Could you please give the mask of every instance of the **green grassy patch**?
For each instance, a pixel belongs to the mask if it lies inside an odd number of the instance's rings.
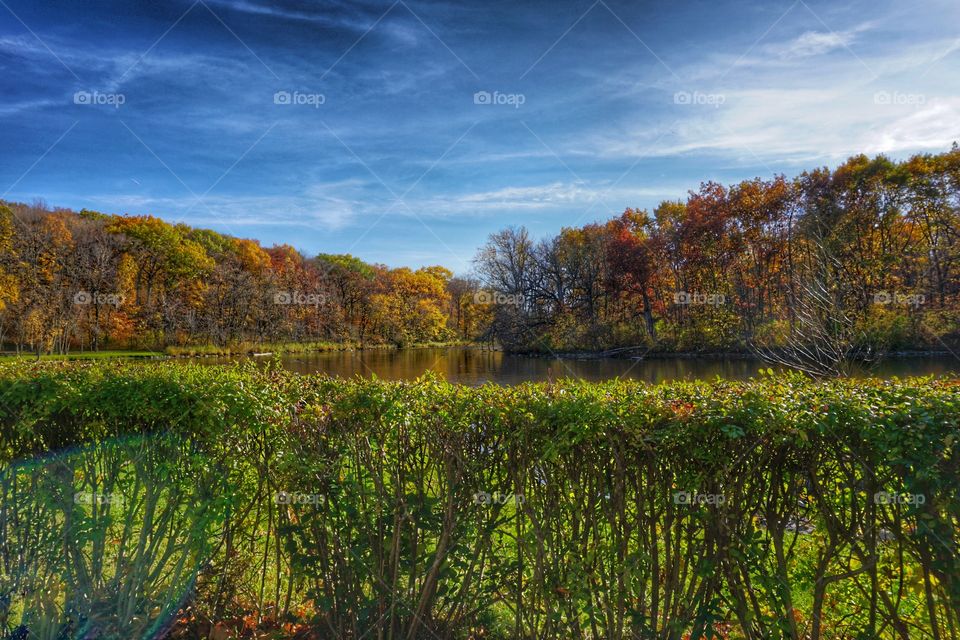
[[[165,354],[161,352],[145,351],[108,350],[104,351],[76,352],[65,354],[42,354],[38,360],[45,361],[86,360],[98,360],[132,358],[138,359],[143,358],[162,358]],[[0,354],[0,362],[35,361],[39,358],[35,354],[20,353],[22,354]]]
[[[245,342],[223,345],[167,346],[164,351],[168,355],[178,357],[220,356],[224,357],[255,354],[299,354],[315,352],[325,352],[355,350],[401,349],[429,348],[443,348],[461,346],[468,346],[470,342],[460,341],[418,343],[401,347],[391,344],[365,344],[361,347],[358,343],[321,341],[319,342],[295,342],[263,343]]]

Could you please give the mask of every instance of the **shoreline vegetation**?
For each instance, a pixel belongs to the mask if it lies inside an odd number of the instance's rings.
[[[229,345],[222,347],[214,345],[186,346],[169,346],[164,349],[165,354],[174,357],[236,356],[249,355],[275,355],[317,353],[340,351],[355,351],[400,350],[434,348],[446,348],[472,346],[468,341],[437,341],[406,345],[342,343],[327,342],[305,343],[244,343],[237,345]]]
[[[257,242],[144,215],[117,215],[0,201],[0,344],[39,354],[164,347],[174,354],[234,354],[233,345],[278,345],[257,352],[293,352],[285,344],[314,344],[303,351],[342,348],[334,345],[410,345],[476,341],[501,345],[507,352],[612,353],[640,344],[668,354],[749,352],[775,356],[813,375],[839,375],[846,357],[872,359],[883,353],[960,348],[960,152],[956,144],[948,151],[895,161],[883,156],[855,155],[837,167],[810,169],[793,178],[780,175],[728,185],[705,181],[684,200],[662,202],[651,211],[628,208],[615,217],[534,239],[524,227],[510,227],[479,240],[471,272],[457,275],[441,266],[391,268],[349,255],[320,254],[310,257],[288,245],[262,246]]]
[[[636,347],[632,348],[619,348],[612,351],[584,351],[554,352],[542,350],[519,350],[503,351],[511,355],[565,359],[602,359],[606,358],[650,360],[664,359],[735,359],[762,360],[756,352],[748,349],[723,351],[662,351],[650,350],[646,347]],[[907,349],[887,352],[883,354],[883,358],[904,358],[952,355],[951,350],[932,348],[926,349]]]
[[[55,636],[200,638],[257,637],[304,640],[374,637],[513,638],[826,638],[951,637],[960,626],[960,522],[956,508],[960,477],[960,380],[812,380],[798,374],[763,375],[753,380],[647,384],[628,381],[529,383],[509,387],[452,385],[433,375],[406,382],[343,380],[246,365],[208,367],[187,362],[0,364],[0,458],[5,470],[0,487],[0,554],[18,559],[0,582],[3,622],[22,633],[47,628]]]
[[[402,346],[378,344],[362,346],[358,344],[322,342],[314,343],[264,343],[260,344],[248,343],[220,346],[213,345],[169,346],[160,351],[114,350],[74,352],[63,354],[42,354],[39,360],[85,360],[108,359],[143,359],[264,356],[350,351],[408,350],[436,348],[481,347],[465,341],[420,343]],[[37,360],[37,354],[0,352],[0,361],[17,360],[28,361]]]
[[[39,361],[72,361],[122,359],[152,360],[169,359],[260,357],[318,353],[380,351],[400,351],[426,349],[470,349],[482,351],[495,351],[514,356],[568,360],[621,359],[651,360],[700,359],[759,360],[757,354],[749,350],[709,351],[662,351],[650,350],[646,347],[622,348],[611,351],[577,351],[556,353],[543,350],[507,350],[484,343],[464,341],[450,341],[405,345],[361,345],[349,343],[275,343],[230,345],[225,346],[205,345],[167,347],[161,351],[114,350],[71,352],[64,354],[42,354]],[[884,354],[884,358],[899,359],[952,355],[951,350],[931,348],[893,351]],[[20,361],[29,362],[38,360],[37,354],[0,352],[0,362]]]

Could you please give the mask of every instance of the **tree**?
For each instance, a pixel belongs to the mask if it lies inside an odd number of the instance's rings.
[[[0,345],[3,341],[6,315],[2,312],[10,305],[19,300],[19,283],[15,274],[18,264],[18,258],[14,241],[14,218],[12,210],[6,205],[0,204]]]
[[[653,290],[656,271],[656,246],[652,236],[653,224],[647,212],[627,208],[621,216],[607,223],[607,248],[605,253],[608,263],[606,271],[607,277],[606,285],[614,299],[623,299],[629,308],[635,308],[635,301],[639,296],[640,310],[648,336],[653,342],[657,339],[651,295]]]

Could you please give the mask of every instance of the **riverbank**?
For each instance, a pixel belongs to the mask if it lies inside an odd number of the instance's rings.
[[[137,350],[112,350],[73,352],[65,354],[42,354],[39,359],[43,361],[69,360],[143,358],[183,358],[208,357],[264,356],[301,354],[343,351],[389,351],[446,348],[458,348],[480,346],[468,341],[448,341],[420,343],[402,346],[390,344],[371,344],[326,342],[258,343],[247,342],[225,345],[168,346],[161,351]],[[22,360],[27,361],[38,359],[35,353],[24,352],[18,353],[0,353],[0,361]]]
[[[264,343],[253,343],[247,342],[224,346],[210,345],[188,346],[183,347],[173,346],[165,348],[165,353],[172,357],[198,357],[264,356],[331,352],[342,351],[391,350],[458,347],[471,346],[472,343],[464,341],[415,343],[410,345],[400,346],[392,344],[365,344],[350,342]]]
[[[164,352],[146,351],[107,350],[103,351],[74,352],[66,354],[43,354],[39,356],[40,361],[89,360],[128,359],[162,359],[168,357]],[[20,352],[20,354],[12,353],[0,353],[0,362],[28,361],[37,361],[39,357],[35,353]]]
[[[758,358],[758,353],[747,350],[709,351],[657,351],[649,350],[645,347],[626,347],[602,351],[591,351],[557,352],[538,350],[512,350],[503,352],[517,356],[551,358],[576,360],[613,359],[645,360],[690,359],[743,360],[754,360]],[[891,351],[883,354],[884,358],[936,357],[955,355],[953,351],[942,349],[916,349]]]

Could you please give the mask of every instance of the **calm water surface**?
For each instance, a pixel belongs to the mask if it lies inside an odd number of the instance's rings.
[[[573,378],[595,381],[619,378],[640,380],[652,383],[671,380],[708,380],[718,376],[728,379],[745,379],[756,375],[759,369],[769,367],[759,360],[711,358],[661,358],[641,360],[607,358],[597,359],[565,359],[511,355],[500,352],[468,348],[351,351],[299,354],[281,356],[280,361],[285,368],[300,373],[321,373],[348,378],[357,376],[396,380],[417,378],[429,370],[437,372],[450,382],[473,385],[489,382],[507,385],[530,381],[534,382]],[[952,356],[890,358],[871,370],[870,375],[881,377],[939,374],[960,375],[960,360]],[[200,359],[213,364],[232,362],[238,359]],[[271,357],[254,359],[267,363]]]

